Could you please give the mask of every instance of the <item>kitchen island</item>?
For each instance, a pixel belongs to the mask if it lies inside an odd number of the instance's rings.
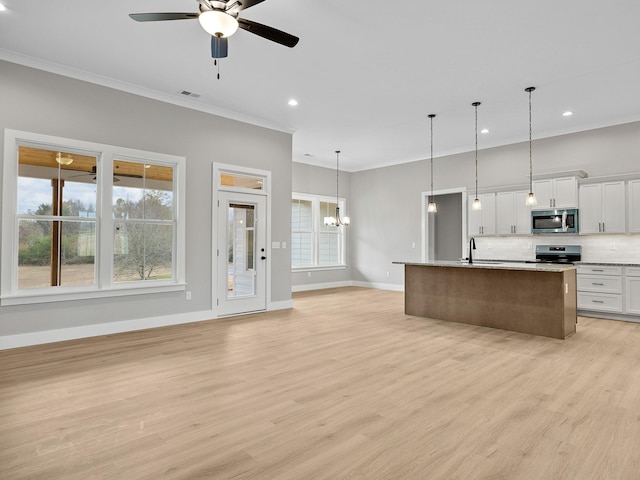
[[[493,262],[479,261],[475,263],[438,261],[425,263],[393,262],[405,265],[405,314],[500,329],[561,339],[569,338],[576,330],[577,314],[576,267],[563,265]]]

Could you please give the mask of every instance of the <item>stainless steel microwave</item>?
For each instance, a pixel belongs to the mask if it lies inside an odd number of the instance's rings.
[[[554,209],[552,210],[532,210],[532,233],[537,234],[564,233],[578,233],[578,209]]]

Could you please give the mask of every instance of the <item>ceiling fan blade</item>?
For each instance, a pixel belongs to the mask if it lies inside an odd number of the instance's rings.
[[[299,38],[290,34],[268,26],[259,23],[244,19],[238,18],[239,28],[248,31],[264,38],[288,47],[291,48],[298,44]]]
[[[160,21],[174,20],[191,19],[197,19],[200,13],[134,13],[129,15],[132,19],[139,22]]]
[[[228,37],[222,38],[224,37],[211,36],[211,53],[213,58],[223,58],[228,56]]]

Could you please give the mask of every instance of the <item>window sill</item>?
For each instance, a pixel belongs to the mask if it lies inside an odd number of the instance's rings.
[[[186,284],[182,283],[178,284],[177,283],[156,285],[131,285],[131,284],[114,286],[108,289],[93,289],[89,290],[85,289],[76,289],[53,293],[47,293],[42,290],[34,291],[24,291],[19,293],[2,296],[0,299],[0,306],[23,305],[56,302],[82,300],[137,295],[151,294],[181,291],[186,290]]]
[[[337,265],[333,266],[320,266],[298,267],[292,268],[292,273],[300,273],[314,271],[320,271],[341,270],[345,270],[347,267],[347,265]]]

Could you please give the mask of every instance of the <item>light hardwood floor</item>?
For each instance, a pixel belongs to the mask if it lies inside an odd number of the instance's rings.
[[[294,295],[295,309],[0,352],[0,479],[17,479],[225,479],[246,480],[377,479],[632,480],[640,478],[640,324],[581,318],[576,334],[565,341],[403,315],[403,293],[355,288],[346,288]]]

